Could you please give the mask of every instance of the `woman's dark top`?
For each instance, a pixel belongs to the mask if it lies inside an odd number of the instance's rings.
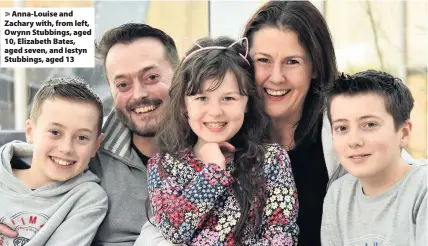
[[[321,245],[320,234],[323,206],[323,201],[326,194],[327,183],[329,179],[323,152],[321,138],[321,129],[319,132],[319,136],[315,141],[311,141],[311,139],[304,139],[303,144],[288,152],[290,159],[297,189],[299,204],[299,214],[297,222],[300,229],[299,241],[298,246],[316,246]]]

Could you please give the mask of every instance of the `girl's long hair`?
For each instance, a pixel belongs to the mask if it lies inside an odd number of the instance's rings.
[[[181,151],[187,148],[192,148],[197,142],[198,138],[192,130],[189,125],[186,113],[185,100],[186,96],[194,95],[201,92],[205,81],[212,79],[216,81],[209,86],[209,90],[215,90],[220,86],[226,74],[231,71],[236,77],[241,95],[248,96],[247,110],[242,127],[230,142],[237,150],[234,156],[235,171],[231,173],[235,180],[232,189],[241,209],[241,216],[235,228],[234,235],[237,242],[241,241],[245,225],[248,221],[250,208],[254,209],[255,215],[253,234],[259,228],[263,211],[263,202],[265,198],[265,184],[263,167],[265,150],[265,144],[270,142],[270,132],[271,122],[269,117],[264,111],[262,98],[257,94],[251,58],[247,57],[248,63],[240,54],[245,55],[245,48],[239,43],[227,49],[210,49],[197,52],[186,60],[182,61],[174,75],[172,84],[169,92],[170,104],[159,127],[156,137],[156,143],[161,153],[168,153],[178,158]],[[189,50],[187,55],[201,47],[216,46],[228,47],[235,42],[231,38],[221,37],[216,39],[204,38],[197,42],[200,46],[196,45]]]

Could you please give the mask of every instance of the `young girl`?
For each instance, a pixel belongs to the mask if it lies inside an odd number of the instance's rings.
[[[296,221],[298,206],[296,190],[287,153],[277,144],[269,144],[269,130],[270,124],[269,117],[263,112],[263,103],[256,91],[252,66],[246,50],[237,42],[225,37],[216,39],[204,38],[190,50],[175,73],[170,91],[170,103],[156,139],[161,152],[148,161],[149,193],[155,220],[164,237],[171,242],[193,245],[296,245],[298,232]]]

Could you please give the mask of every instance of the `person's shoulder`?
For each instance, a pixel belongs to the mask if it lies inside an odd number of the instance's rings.
[[[159,153],[161,152],[157,153],[151,157],[150,157],[148,161],[147,166],[148,167],[156,166],[162,163],[162,165],[167,165],[175,162],[179,160],[174,157],[174,156],[168,153]]]
[[[425,177],[425,178],[427,177],[428,165],[428,160],[419,160],[419,162],[415,164],[412,165],[412,170],[413,168],[412,174],[416,176],[423,177],[421,178]]]
[[[427,190],[427,179],[428,165],[428,161],[424,160],[423,160],[418,163],[412,165],[412,168],[409,174],[409,177],[407,178],[408,182],[412,183],[411,187],[419,187],[418,190],[422,189]]]
[[[263,145],[264,149],[264,154],[265,164],[266,164],[270,163],[276,159],[288,160],[289,158],[288,154],[284,148],[282,147],[277,143],[269,143]]]
[[[83,208],[86,207],[94,207],[107,209],[108,205],[108,196],[106,192],[97,182],[93,181],[86,181],[88,182],[83,182],[74,188],[75,192],[81,194],[79,200],[79,207]]]
[[[270,154],[279,155],[284,155],[288,156],[288,154],[286,150],[280,145],[277,143],[269,143],[264,145],[265,153],[265,155],[272,155]]]
[[[292,175],[290,159],[286,150],[276,143],[268,144],[264,146],[265,148],[263,170],[264,168],[265,175],[272,178],[277,177],[278,173],[282,173],[279,175],[288,175],[288,174]],[[285,178],[284,176],[279,178]]]
[[[120,158],[121,157],[115,156],[111,153],[105,150],[101,149],[99,149],[96,154],[90,161],[89,167],[94,173],[98,174],[98,169],[100,169],[102,164],[103,168],[110,166],[117,166],[119,162],[120,163],[125,163],[125,161]]]
[[[418,160],[418,163],[412,165],[411,169],[408,174],[405,178],[404,182],[402,182],[398,193],[401,198],[400,200],[406,203],[412,207],[414,212],[417,212],[420,208],[422,204],[426,201],[428,188],[427,186],[428,182],[427,178],[428,164],[425,160]]]
[[[346,204],[348,204],[354,200],[357,187],[358,187],[358,179],[349,174],[346,174],[341,177],[333,182],[327,191],[324,200],[324,207],[329,208],[340,209],[346,207]]]
[[[348,173],[347,173],[333,182],[330,187],[329,187],[327,192],[336,193],[348,192],[350,190],[355,189],[355,188],[358,183],[358,179],[350,174]]]
[[[185,149],[178,151],[175,153],[167,153],[161,152],[157,153],[153,156],[150,159],[158,161],[164,161],[171,162],[180,163],[194,159],[195,159],[195,155],[192,148],[185,148]]]
[[[72,179],[68,181],[67,180],[67,185],[72,188],[70,189],[80,190],[84,193],[92,196],[92,195],[100,197],[106,195],[105,191],[104,190],[100,185],[100,178],[90,170],[85,170],[84,172]]]
[[[104,161],[108,160],[111,161],[120,162],[120,158],[114,157],[112,153],[104,149],[100,148],[97,152],[96,155],[96,159],[97,157],[100,161]]]
[[[93,198],[93,200],[97,200],[107,198],[107,194],[103,188],[98,184],[94,182],[88,182],[84,184],[87,191],[86,195]]]
[[[95,210],[108,210],[108,196],[104,189],[98,184],[96,176],[89,171],[85,171],[84,173],[66,182],[59,187],[57,196],[61,196],[61,200],[65,203],[72,206],[68,206],[70,217],[80,213],[84,211]]]
[[[195,158],[193,154],[191,149],[187,149],[180,151],[175,154],[167,153],[160,153],[162,152],[157,153],[148,160],[147,167],[149,171],[155,167],[162,166],[163,170],[167,172],[174,172],[184,168],[187,168],[189,166],[189,162],[193,162],[191,161],[196,159]]]

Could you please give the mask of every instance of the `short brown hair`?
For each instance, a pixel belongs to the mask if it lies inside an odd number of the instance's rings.
[[[331,103],[334,97],[342,95],[346,95],[350,96],[362,94],[375,93],[383,97],[385,102],[386,111],[392,115],[396,130],[398,130],[410,117],[411,112],[414,106],[414,99],[410,90],[403,82],[401,79],[383,71],[371,70],[363,71],[350,76],[343,74],[329,86],[325,90],[328,117],[331,123]]]
[[[43,103],[48,99],[59,98],[78,101],[82,101],[94,104],[97,108],[99,112],[98,133],[100,135],[103,122],[103,109],[102,102],[100,98],[96,92],[89,86],[87,82],[82,79],[78,78],[61,77],[51,79],[44,82],[37,92],[33,100],[33,103],[30,115],[30,119],[36,122],[39,116],[40,116]]]
[[[120,26],[111,29],[106,32],[102,37],[99,43],[96,43],[95,46],[97,57],[103,60],[105,66],[105,60],[109,51],[114,45],[119,43],[124,44],[129,44],[138,39],[143,38],[154,38],[160,41],[164,45],[165,49],[165,54],[167,58],[171,64],[173,68],[176,68],[179,62],[178,54],[176,46],[174,40],[167,34],[161,30],[150,26],[146,24],[138,23],[127,23]]]

